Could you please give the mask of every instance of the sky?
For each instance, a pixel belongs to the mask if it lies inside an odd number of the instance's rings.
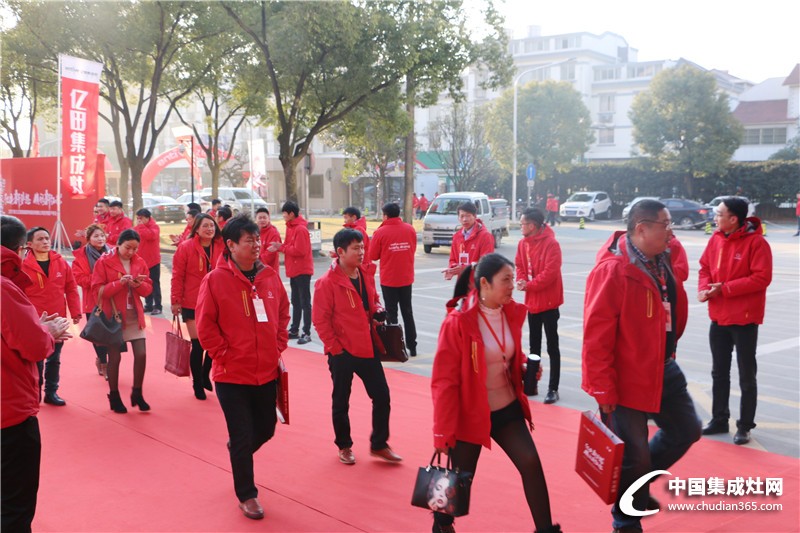
[[[528,26],[540,26],[542,35],[581,32],[599,34],[610,32],[623,36],[630,47],[638,49],[638,61],[684,58],[705,68],[727,71],[732,75],[757,83],[769,78],[786,77],[800,60],[800,40],[798,36],[798,24],[800,20],[800,3],[796,0],[752,0],[748,1],[696,0],[671,0],[664,2],[644,0],[495,0],[515,38],[526,37]]]

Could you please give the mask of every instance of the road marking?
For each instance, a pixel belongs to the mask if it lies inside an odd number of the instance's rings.
[[[757,347],[757,356],[761,356],[795,348],[800,347],[800,337],[795,337],[777,341]]]

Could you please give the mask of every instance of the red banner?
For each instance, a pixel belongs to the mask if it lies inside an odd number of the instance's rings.
[[[63,193],[66,198],[84,198],[94,195],[96,188],[96,178],[95,173],[97,154],[99,83],[102,64],[68,56],[60,56],[61,70],[62,136],[62,147],[61,174]]]

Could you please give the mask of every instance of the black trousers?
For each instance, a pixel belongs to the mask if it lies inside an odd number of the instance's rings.
[[[392,287],[381,285],[382,292],[387,314],[388,323],[399,324],[398,317],[398,303],[403,320],[406,347],[410,349],[415,349],[417,344],[416,340],[417,334],[413,315],[412,300],[412,286]]]
[[[63,346],[63,342],[57,342],[53,353],[47,357],[45,361],[38,361],[37,365],[39,373],[39,382],[40,392],[43,385],[45,394],[55,393],[59,389],[60,375],[60,357]]]
[[[310,335],[311,323],[311,302],[310,285],[311,275],[298,275],[290,279],[292,318],[290,331],[295,332],[299,332],[301,317],[303,321],[303,335]]]
[[[546,528],[552,525],[548,490],[541,462],[521,407],[517,400],[507,406],[491,413],[491,437],[504,451],[517,469],[522,479],[526,499],[537,530]],[[472,473],[474,478],[482,445],[456,440],[456,446],[451,451],[452,468]],[[452,516],[434,511],[434,522],[440,525],[451,525],[454,520]]]
[[[161,276],[161,267],[160,263],[149,269],[149,276],[152,281],[153,287],[151,294],[145,297],[145,306],[160,309],[162,308],[162,299],[160,278]]]
[[[335,443],[339,449],[352,447],[351,429],[349,415],[349,403],[354,373],[362,380],[366,391],[372,402],[372,430],[370,441],[372,450],[379,450],[388,448],[390,404],[390,393],[381,362],[378,358],[361,358],[353,356],[347,352],[337,355],[328,355],[328,364],[333,384],[332,399],[332,418],[335,435]]]
[[[732,360],[732,353],[735,346],[739,377],[739,385],[741,390],[740,417],[737,421],[737,428],[747,431],[757,426],[754,422],[757,403],[757,371],[756,352],[758,332],[758,324],[722,326],[712,321],[709,332],[709,339],[712,356],[712,422],[727,423],[730,417],[729,403],[730,389],[730,371]]]
[[[530,338],[530,353],[541,356],[542,328],[544,327],[546,338],[547,352],[550,359],[550,373],[548,391],[551,390],[557,391],[560,383],[560,355],[558,329],[558,321],[560,317],[560,313],[558,308],[536,313],[529,313],[528,318]]]
[[[4,532],[30,532],[36,508],[40,474],[41,442],[38,419],[33,415],[23,422],[0,430],[0,437],[2,462],[0,487],[1,507],[0,529]]]
[[[273,437],[277,420],[276,409],[276,391],[277,379],[260,386],[216,382],[216,394],[225,417],[229,435],[229,452],[233,476],[235,493],[240,502],[257,497],[258,491],[254,481],[253,454],[265,443]]]

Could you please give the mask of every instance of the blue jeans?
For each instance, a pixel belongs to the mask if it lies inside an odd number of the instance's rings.
[[[678,461],[701,436],[701,423],[697,415],[691,398],[688,393],[686,380],[679,366],[673,359],[665,364],[662,395],[659,413],[648,413],[618,405],[612,414],[610,427],[625,443],[618,499],[612,508],[613,528],[629,527],[641,529],[641,517],[630,517],[619,510],[619,499],[632,484],[642,476],[654,470],[665,470]],[[638,510],[645,510],[649,497],[649,483],[634,494],[633,507]],[[660,429],[648,443],[648,418],[652,418]],[[608,424],[608,416],[604,414],[603,419]]]
[[[46,361],[38,361],[37,365],[39,373],[39,386],[41,390],[43,384],[45,394],[51,394],[57,392],[59,387],[60,375],[60,357],[63,346],[63,342],[57,342],[53,353],[46,358]]]

